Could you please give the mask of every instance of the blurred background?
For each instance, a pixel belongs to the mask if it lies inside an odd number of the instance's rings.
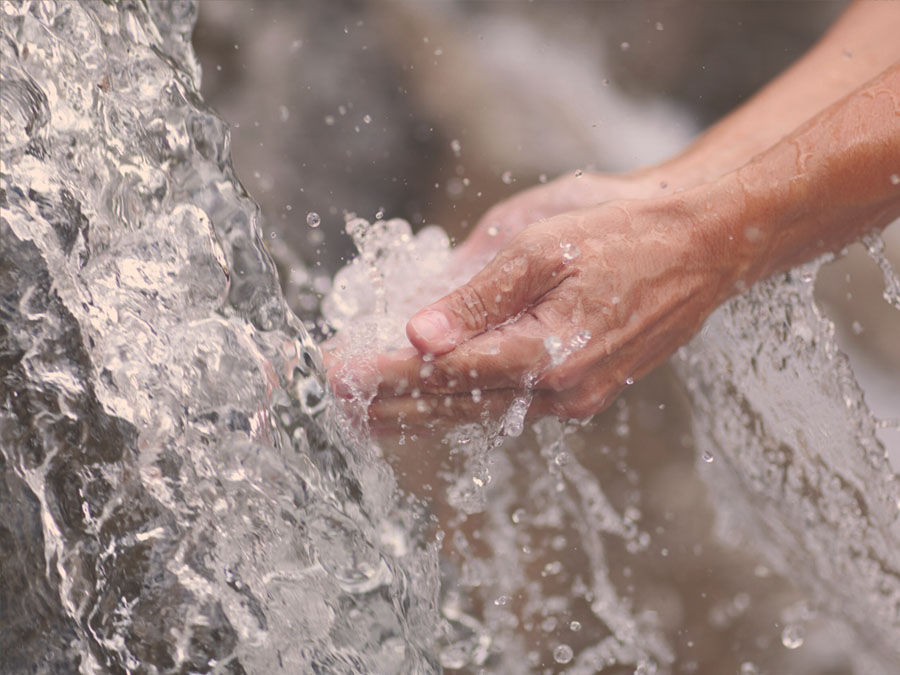
[[[573,170],[623,171],[666,158],[799,57],[840,13],[846,2],[572,2],[385,0],[320,2],[202,0],[194,42],[203,70],[202,95],[231,125],[234,164],[239,177],[262,208],[264,228],[289,301],[301,318],[314,323],[319,299],[352,249],[343,231],[344,214],[406,218],[414,227],[437,222],[459,241],[490,205],[522,188]],[[845,643],[824,619],[813,619],[803,649],[787,649],[780,639],[786,616],[803,600],[787,580],[773,576],[751,552],[731,550],[710,537],[713,514],[696,471],[688,405],[673,374],[666,367],[630,389],[622,404],[599,416],[579,440],[580,461],[596,473],[615,506],[624,508],[635,491],[642,495],[643,528],[654,533],[649,555],[610,548],[609,568],[629,571],[631,601],[658,613],[676,652],[675,673],[782,673],[832,675],[851,672]],[[874,411],[882,417],[900,418],[900,316],[881,299],[881,273],[857,244],[845,257],[824,269],[816,284],[822,307],[832,319]],[[387,452],[405,488],[420,495],[442,462],[410,458],[424,448],[408,446]],[[889,258],[900,260],[900,228],[895,223],[885,233]],[[900,460],[900,433],[885,428],[882,439]],[[540,649],[534,673],[562,668]],[[435,488],[433,509],[440,515],[445,509]],[[591,643],[587,630],[569,641]],[[321,218],[317,228],[307,224],[310,212]],[[630,432],[620,434],[623,413]]]

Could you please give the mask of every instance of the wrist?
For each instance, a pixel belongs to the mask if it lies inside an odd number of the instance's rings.
[[[664,209],[675,215],[684,231],[683,242],[686,264],[705,271],[714,287],[712,293],[717,304],[743,292],[766,275],[766,267],[773,241],[772,229],[747,194],[737,173],[730,173],[709,182],[705,182],[664,199]]]

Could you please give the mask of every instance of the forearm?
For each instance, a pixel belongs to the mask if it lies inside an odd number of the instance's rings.
[[[827,251],[839,250],[867,231],[882,228],[900,215],[900,64],[897,64],[833,105],[739,169],[715,181],[712,187],[688,191],[706,202],[700,206],[700,231],[714,259],[732,267],[737,289],[814,258]]]
[[[773,145],[818,113],[853,91],[900,59],[900,2],[861,1],[853,4],[826,34],[806,55],[747,102],[708,130],[681,155],[649,171],[656,181],[665,183],[671,188],[690,188],[736,169]]]

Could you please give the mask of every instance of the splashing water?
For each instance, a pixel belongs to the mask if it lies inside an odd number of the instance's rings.
[[[329,421],[321,356],[301,324],[284,305],[272,263],[260,240],[259,211],[232,173],[226,124],[205,108],[197,92],[199,70],[188,40],[197,8],[190,2],[123,3],[3,2],[0,185],[0,436],[3,627],[0,644],[1,672],[433,672],[437,581],[435,552],[419,535],[421,513],[399,502],[390,471],[364,446],[352,446]]]
[[[813,282],[823,260],[760,285],[716,311],[698,338],[680,353],[678,364],[694,403],[695,436],[701,457],[716,457],[716,462],[704,468],[718,511],[718,534],[734,544],[753,544],[782,574],[809,592],[820,607],[852,623],[865,647],[859,656],[872,657],[881,665],[866,662],[860,672],[889,672],[900,656],[900,479],[876,433],[879,423],[869,410],[847,360],[834,341],[834,325],[822,315],[813,298]],[[868,250],[885,277],[885,299],[895,306],[900,281],[884,256],[880,236],[867,237]],[[792,649],[799,645],[796,626],[786,632]]]
[[[615,445],[592,449],[628,488],[624,499],[585,462],[583,425],[550,419],[526,425],[527,387],[500,422],[460,426],[441,440],[433,506],[402,495],[379,447],[329,403],[319,349],[284,303],[271,260],[261,241],[258,210],[232,171],[227,125],[205,107],[197,92],[199,72],[189,41],[196,11],[193,2],[21,2],[0,3],[0,97],[0,510],[1,672],[419,673],[470,668],[513,675],[559,666],[569,673],[671,673],[675,650],[657,612],[633,603],[608,560],[615,547],[636,556],[650,547],[635,478]],[[811,294],[816,264],[761,285],[717,311],[700,336],[675,359],[694,404],[698,464],[710,485],[722,538],[751,545],[811,596],[816,607],[847,619],[865,644],[863,673],[891,672],[900,633],[900,487],[852,374]],[[374,354],[406,346],[402,330],[409,315],[473,274],[453,258],[445,232],[431,227],[413,235],[407,222],[350,218],[346,226],[361,254],[337,275],[321,311],[355,368],[349,380],[359,407],[369,403]],[[875,236],[865,242],[885,277],[885,296],[896,306],[900,285]],[[587,343],[589,334],[545,344],[554,366]],[[793,651],[804,644],[803,617],[789,616],[777,639]],[[611,410],[617,437],[629,434],[627,405]]]

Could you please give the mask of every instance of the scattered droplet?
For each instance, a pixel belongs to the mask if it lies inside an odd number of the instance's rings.
[[[561,242],[560,247],[562,251],[562,257],[564,261],[571,261],[579,257],[580,253],[579,249],[571,243],[565,242]]]
[[[307,215],[306,220],[309,227],[315,228],[319,226],[321,222],[321,219],[318,213],[314,212],[309,212]]]
[[[571,661],[574,655],[572,648],[566,644],[559,644],[554,650],[553,657],[556,662],[561,664],[565,664]]]
[[[507,605],[509,601],[509,596],[501,595],[495,599],[493,604],[496,606],[503,606]]]
[[[793,650],[802,646],[805,638],[805,632],[802,626],[798,624],[789,624],[784,627],[781,636],[782,644],[787,648]]]

